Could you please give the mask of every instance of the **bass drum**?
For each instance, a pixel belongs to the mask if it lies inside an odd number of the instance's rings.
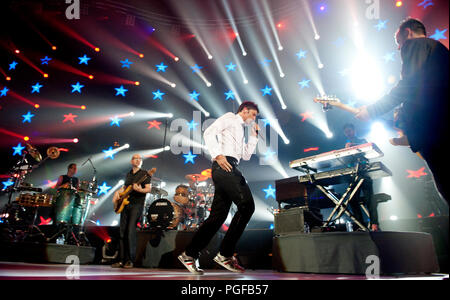
[[[163,230],[168,229],[177,229],[178,224],[182,221],[183,217],[183,211],[181,207],[173,203],[166,199],[158,199],[153,202],[150,206],[148,210],[147,217],[148,223],[150,228],[155,228]]]

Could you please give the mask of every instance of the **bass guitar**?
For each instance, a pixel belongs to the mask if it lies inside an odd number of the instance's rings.
[[[114,210],[116,214],[120,214],[129,203],[130,203],[129,198],[132,191],[133,193],[133,184],[131,184],[126,187],[122,193],[119,193],[119,197],[118,198],[114,203]],[[152,177],[152,175],[156,172],[156,168],[153,168],[149,171],[136,182],[138,185],[143,183],[147,178]]]
[[[314,102],[322,104],[323,111],[329,111],[332,107],[336,107],[343,110],[355,115],[359,113],[359,109],[352,107],[341,102],[338,98],[335,97],[325,96],[314,99]],[[401,123],[402,118],[403,118],[401,109],[394,112],[394,129],[398,132],[399,136],[397,138],[393,138],[388,141],[395,146],[405,146],[409,147],[410,145],[407,137],[402,129],[396,126],[396,125]],[[416,154],[422,159],[424,158],[422,156],[418,151]]]

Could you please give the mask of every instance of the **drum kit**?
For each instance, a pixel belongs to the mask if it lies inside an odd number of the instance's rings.
[[[58,189],[57,194],[43,193],[43,189],[34,187],[30,184],[25,182],[25,178],[49,159],[56,160],[60,155],[60,150],[56,147],[51,147],[46,150],[47,157],[43,158],[39,151],[32,144],[27,144],[26,149],[17,163],[10,171],[10,175],[14,179],[14,183],[4,191],[9,194],[9,201],[0,214],[0,221],[7,225],[27,225],[27,230],[22,234],[13,234],[12,239],[16,241],[23,241],[36,237],[49,242],[52,238],[46,238],[44,233],[35,225],[36,223],[39,208],[51,208],[55,215],[55,221],[59,223],[65,223],[80,226],[79,237],[75,239],[79,245],[82,239],[80,237],[83,233],[84,225],[89,209],[91,199],[97,192],[97,184],[95,178],[95,173],[92,181],[81,181],[78,188],[76,188],[67,184]],[[27,155],[31,156],[38,164],[34,165],[28,162]],[[16,192],[20,194],[13,201],[13,196]],[[83,238],[84,244],[88,244],[87,238]]]
[[[189,181],[188,185],[181,184],[176,187],[174,197],[174,201],[170,201],[166,198],[168,194],[165,190],[161,188],[161,183],[160,179],[152,178],[152,190],[150,194],[153,199],[150,204],[145,204],[144,212],[143,229],[170,230],[172,229],[189,231],[197,229],[200,225],[209,215],[214,195],[214,185],[209,181],[211,177],[207,175],[197,174],[189,174],[184,177]]]

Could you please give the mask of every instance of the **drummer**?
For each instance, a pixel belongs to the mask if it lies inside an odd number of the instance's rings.
[[[80,198],[77,193],[76,194],[79,184],[79,179],[75,175],[77,172],[77,166],[75,163],[71,163],[68,167],[67,175],[62,175],[59,177],[55,187],[58,191],[58,195],[56,201],[56,221],[59,223],[69,223],[73,225],[80,225],[81,215],[81,207]]]
[[[77,166],[75,163],[71,163],[68,167],[67,175],[63,175],[59,176],[58,180],[55,187],[57,189],[63,188],[68,189],[77,189],[79,184],[79,180],[75,175],[77,172]]]

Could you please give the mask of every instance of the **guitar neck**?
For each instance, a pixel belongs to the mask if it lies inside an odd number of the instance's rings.
[[[337,103],[333,103],[332,105],[337,107],[343,110],[356,115],[359,111],[358,109],[352,107],[342,103],[338,102]]]

